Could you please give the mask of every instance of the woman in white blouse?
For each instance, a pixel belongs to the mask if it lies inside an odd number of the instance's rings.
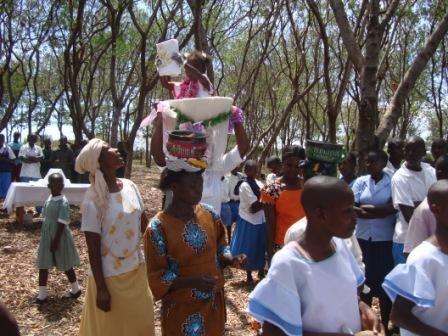
[[[144,206],[139,192],[135,184],[130,180],[116,178],[115,170],[124,164],[117,150],[100,139],[92,139],[82,150],[76,160],[76,170],[80,173],[88,172],[91,185],[86,194],[81,207],[82,217],[81,229],[85,234],[88,250],[90,265],[88,284],[81,322],[80,335],[154,335],[153,304],[152,296],[147,281],[143,255],[140,249],[140,240],[148,222],[144,212]]]

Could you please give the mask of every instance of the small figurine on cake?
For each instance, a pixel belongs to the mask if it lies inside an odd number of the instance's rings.
[[[194,51],[186,55],[185,60],[183,64],[185,72],[185,76],[182,82],[172,82],[170,77],[160,75],[160,81],[163,87],[169,90],[171,99],[175,99],[205,97],[214,96],[214,88],[206,71],[210,71],[211,57],[202,51],[194,50]],[[181,61],[179,54],[171,56],[178,62]]]

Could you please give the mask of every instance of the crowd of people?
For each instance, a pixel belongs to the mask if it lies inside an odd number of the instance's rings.
[[[27,145],[19,146],[19,136],[14,135],[14,141],[8,148],[0,134],[0,179],[8,161],[12,174],[21,163],[20,176],[25,182],[40,177],[49,167],[60,167],[67,177],[88,176],[90,186],[81,205],[81,229],[85,235],[90,265],[80,329],[80,335],[155,335],[154,302],[161,301],[160,322],[163,336],[216,336],[225,334],[226,310],[224,268],[233,266],[246,272],[247,287],[250,291],[247,311],[256,320],[254,331],[262,335],[389,335],[400,332],[402,336],[419,335],[448,336],[447,275],[448,255],[448,146],[445,140],[435,140],[431,149],[433,161],[427,163],[425,141],[416,135],[405,140],[391,139],[387,145],[387,153],[380,148],[371,149],[365,158],[366,175],[358,176],[357,153],[348,153],[339,165],[339,177],[316,176],[305,179],[302,168],[307,159],[305,149],[298,145],[284,146],[281,157],[270,157],[266,163],[270,172],[264,181],[259,179],[261,162],[245,158],[249,148],[240,109],[232,107],[230,123],[235,135],[236,146],[219,158],[215,165],[205,168],[173,160],[164,151],[164,120],[159,112],[154,118],[151,151],[156,163],[163,168],[159,188],[165,193],[163,209],[152,218],[147,218],[144,204],[138,188],[132,181],[122,178],[123,154],[100,139],[92,139],[75,153],[68,148],[66,138],[61,138],[59,150],[52,151],[50,141],[44,141],[44,151],[36,143],[36,137],[30,134]],[[44,205],[42,233],[38,256],[39,280],[38,304],[45,304],[48,295],[46,287],[49,268],[55,267],[66,274],[71,287],[65,297],[76,298],[81,294],[74,269],[80,262],[68,225],[68,203],[63,194],[63,178],[57,172],[49,177],[50,197]],[[178,84],[162,77],[162,83],[175,99],[211,96],[215,90],[206,73],[210,60],[204,53],[196,52],[187,58],[185,68],[188,77]],[[372,309],[373,298],[378,298],[380,314]],[[9,314],[2,321],[12,321]],[[258,279],[252,278],[256,270]]]
[[[46,137],[42,138],[41,146],[37,145],[39,137],[34,134],[28,134],[26,143],[21,142],[21,132],[13,132],[13,142],[6,143],[4,134],[0,134],[0,199],[4,199],[10,186],[11,182],[26,182],[35,181],[45,177],[51,168],[58,168],[62,170],[65,177],[73,183],[89,183],[88,174],[80,174],[75,171],[75,160],[83,147],[87,144],[87,140],[83,139],[78,145],[70,144],[66,136],[60,136],[58,147],[54,149],[50,138]],[[123,141],[117,144],[121,156],[126,162],[127,152]],[[117,172],[118,177],[124,177],[124,167],[120,167]]]
[[[248,288],[253,290],[249,297],[248,312],[263,326],[257,331],[263,335],[325,335],[329,333],[348,335],[371,330],[370,335],[391,335],[399,326],[402,335],[445,335],[447,313],[442,297],[446,290],[444,272],[448,258],[448,228],[445,211],[448,198],[448,155],[444,152],[431,164],[423,162],[426,150],[422,138],[412,137],[403,142],[393,138],[388,144],[389,155],[378,149],[370,151],[366,158],[367,175],[356,177],[356,163],[351,153],[341,165],[341,177],[315,176],[304,182],[300,165],[307,158],[301,146],[287,146],[283,150],[281,159],[269,158],[271,172],[266,181],[257,180],[259,163],[253,160],[244,161],[243,174],[237,171],[243,156],[237,145],[234,149],[239,156],[217,184],[221,201],[218,208],[202,201],[206,187],[203,170],[172,170],[168,161],[159,188],[173,192],[171,202],[151,220],[146,217],[144,205],[137,186],[129,180],[117,177],[116,170],[124,165],[120,153],[102,140],[93,139],[82,149],[76,160],[76,172],[89,174],[91,186],[82,205],[82,229],[85,233],[90,263],[89,277],[81,320],[80,335],[154,335],[154,302],[162,300],[161,325],[163,335],[222,335],[225,330],[226,313],[223,269],[230,266],[246,270]],[[44,206],[44,222],[38,260],[39,270],[39,292],[36,302],[44,304],[48,295],[46,290],[47,270],[53,266],[65,273],[71,285],[66,297],[77,298],[81,292],[73,268],[80,263],[68,226],[68,204],[63,194],[63,178],[57,173],[51,175],[49,181],[51,196]],[[227,221],[220,217],[233,202],[238,214],[233,216],[230,207]],[[380,317],[371,309],[373,296],[379,299]],[[398,169],[394,172],[387,169],[394,160]],[[254,281],[252,271],[258,271],[258,281]],[[348,174],[355,177],[347,182]],[[144,251],[139,250],[143,239]]]

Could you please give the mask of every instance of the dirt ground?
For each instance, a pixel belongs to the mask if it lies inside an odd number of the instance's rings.
[[[17,319],[22,335],[58,335],[69,336],[78,334],[80,319],[84,298],[84,294],[76,300],[65,300],[60,297],[68,290],[68,284],[65,275],[54,270],[50,272],[48,285],[49,295],[49,301],[40,307],[33,303],[37,293],[38,281],[38,272],[35,263],[40,234],[41,219],[36,218],[30,227],[22,227],[17,224],[14,217],[4,215],[0,220],[0,299]],[[226,335],[237,336],[255,335],[250,326],[250,319],[245,312],[248,296],[251,290],[244,285],[245,275],[241,270],[225,270],[226,284],[227,318]],[[134,169],[132,180],[137,184],[144,199],[147,208],[151,215],[157,212],[161,205],[161,193],[156,188],[159,175],[158,170],[152,170],[136,165]],[[76,270],[81,287],[85,289],[87,282],[88,259],[85,241],[80,230],[80,218],[78,210],[75,206],[72,210],[70,226],[81,258],[81,265]],[[158,319],[159,309],[159,304],[155,304],[156,316],[157,335],[160,335]]]

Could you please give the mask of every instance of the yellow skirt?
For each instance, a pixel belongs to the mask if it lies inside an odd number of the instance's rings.
[[[127,273],[105,279],[107,287],[111,297],[111,309],[108,313],[97,308],[96,301],[97,292],[94,278],[91,275],[88,280],[87,290],[81,319],[80,332],[80,336],[102,336],[100,335],[115,336],[129,335],[136,336],[155,336],[154,323],[154,311],[152,294],[149,288],[147,280],[145,267],[142,263],[138,269]]]

